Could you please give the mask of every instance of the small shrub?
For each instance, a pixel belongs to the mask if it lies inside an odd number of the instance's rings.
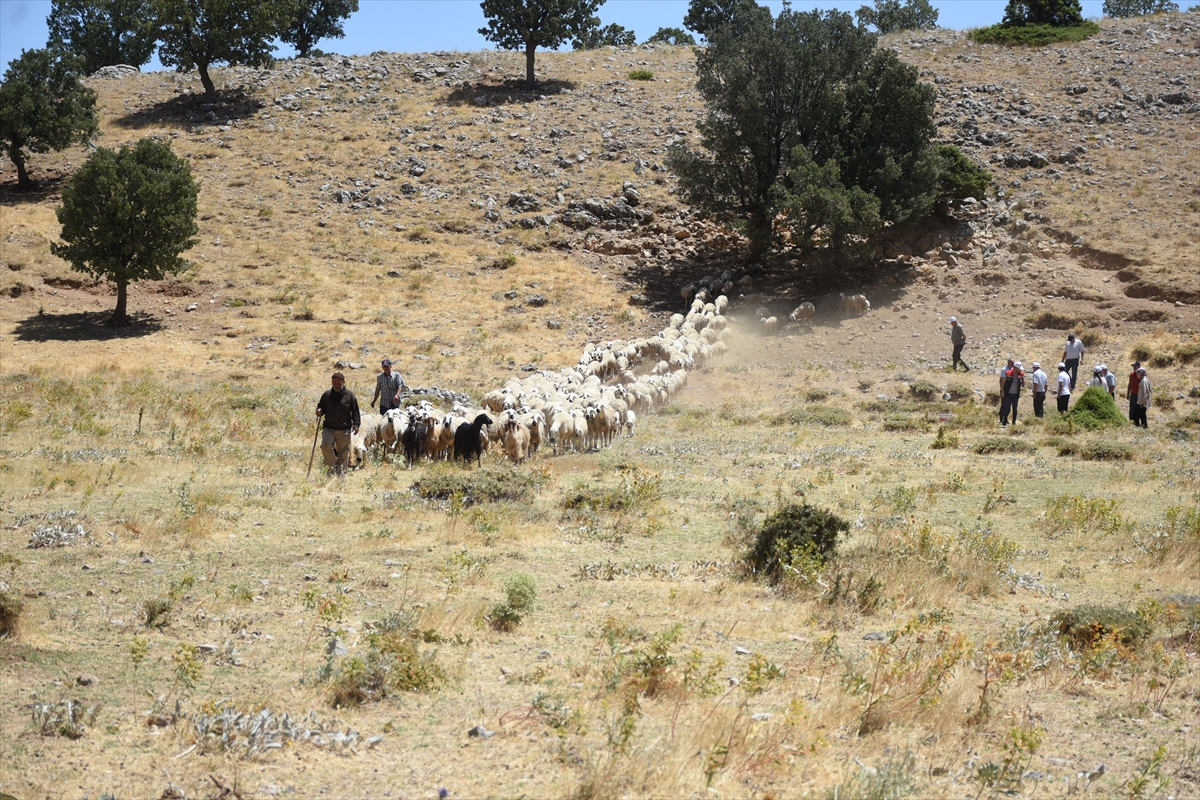
[[[1047,24],[996,25],[971,31],[969,35],[975,42],[1014,46],[1041,46],[1061,42],[1082,41],[1099,32],[1100,28],[1095,22],[1085,21],[1081,25],[1071,26],[1055,26]]]
[[[469,472],[451,469],[437,470],[414,482],[411,489],[421,499],[446,501],[460,497],[464,508],[478,503],[503,501],[520,502],[530,502],[545,480],[544,475],[501,467],[485,467]]]
[[[1176,361],[1176,356],[1172,353],[1157,353],[1150,358],[1150,363],[1152,367],[1159,368],[1165,368],[1174,365]]]
[[[770,585],[775,585],[793,576],[805,577],[815,569],[819,569],[835,554],[838,535],[849,531],[849,525],[845,520],[826,510],[805,503],[786,505],[769,516],[763,523],[745,560],[755,574],[764,576]]]
[[[1175,355],[1179,362],[1183,364],[1190,364],[1194,361],[1200,359],[1200,344],[1189,344],[1185,345],[1179,345],[1175,350]]]
[[[1107,341],[1107,337],[1101,330],[1093,328],[1087,328],[1079,332],[1078,337],[1088,348],[1093,348],[1099,346]]]
[[[174,609],[174,602],[168,598],[154,598],[145,601],[143,605],[144,626],[152,628],[161,628],[169,624],[170,616]]]
[[[931,445],[931,449],[952,449],[957,448],[959,441],[959,436],[957,432],[947,430],[944,426],[939,426],[935,440]]]
[[[520,613],[524,614],[533,613],[537,595],[537,587],[535,578],[527,572],[516,572],[509,576],[505,583],[506,598],[508,605]]]
[[[20,619],[24,606],[20,599],[4,591],[0,591],[0,638],[15,636],[18,630]]]
[[[971,448],[973,453],[983,455],[1002,453],[1031,453],[1036,452],[1036,446],[1024,440],[1014,437],[990,437],[977,443]]]
[[[569,510],[614,511],[643,511],[662,498],[661,477],[656,474],[646,474],[636,469],[624,471],[620,484],[612,487],[581,483],[577,484],[574,490],[563,498],[562,503],[563,508]]]
[[[955,145],[945,144],[936,146],[936,152],[944,167],[940,190],[941,196],[956,199],[971,197],[981,200],[985,199],[987,188],[993,177],[964,154]]]
[[[792,407],[770,420],[775,424],[818,425],[827,427],[848,426],[852,421],[852,415],[847,410],[821,405]]]
[[[392,616],[380,622],[368,636],[366,653],[349,657],[336,664],[333,659],[321,670],[321,677],[329,680],[329,703],[335,707],[348,707],[381,700],[388,696],[406,692],[436,690],[446,679],[445,673],[436,662],[436,654],[422,653],[419,648],[421,633],[416,630],[413,618],[407,614]]]
[[[628,77],[630,80],[649,81],[654,79],[654,74],[652,71],[645,69],[637,69],[629,72]]]
[[[1131,446],[1121,443],[1102,440],[1098,441],[1076,442],[1067,442],[1059,448],[1058,455],[1063,456],[1073,455],[1084,460],[1101,461],[1129,461],[1134,459],[1135,451]]]
[[[882,426],[885,431],[900,432],[922,431],[928,428],[929,422],[922,417],[903,415],[894,415],[883,418]]]
[[[1090,649],[1106,639],[1115,639],[1127,647],[1135,646],[1150,636],[1152,629],[1148,622],[1133,611],[1110,606],[1101,606],[1087,604],[1063,611],[1051,617],[1050,624],[1076,650]]]
[[[60,736],[72,739],[79,739],[85,734],[87,727],[93,725],[101,707],[99,703],[88,707],[78,701],[69,700],[55,704],[34,702],[32,713],[34,727],[42,736]]]
[[[805,400],[809,402],[820,402],[826,400],[830,395],[830,391],[817,387],[806,389],[804,396]]]
[[[1076,427],[1088,430],[1099,430],[1104,428],[1124,426],[1126,420],[1113,399],[1104,388],[1093,386],[1087,388],[1066,416],[1070,417]]]
[[[970,401],[974,396],[974,389],[969,385],[958,383],[946,385],[945,393],[950,395],[951,402],[963,402]]]
[[[914,382],[909,385],[909,395],[918,401],[928,402],[941,398],[941,391],[936,385],[929,381],[921,379]]]
[[[1094,326],[1097,320],[1091,315],[1048,310],[1039,313],[1026,316],[1024,320],[1029,327],[1037,329],[1062,330],[1074,330]]]
[[[1147,345],[1143,343],[1139,343],[1132,347],[1130,353],[1132,359],[1144,363],[1148,363],[1154,354],[1154,351]]]

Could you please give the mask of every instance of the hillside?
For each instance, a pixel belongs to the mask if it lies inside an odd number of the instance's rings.
[[[692,140],[702,111],[690,49],[661,47],[538,55],[540,89],[524,91],[520,53],[377,54],[280,62],[273,70],[218,69],[219,100],[206,103],[195,76],[166,73],[96,76],[105,147],[155,135],[190,160],[202,188],[195,270],[177,280],[130,287],[131,329],[103,326],[116,296],[49,255],[61,185],[87,150],[32,157],[36,192],[18,194],[12,165],[0,163],[0,596],[23,603],[15,635],[0,639],[0,793],[36,796],[365,796],[774,797],[1131,796],[1139,775],[1169,781],[1173,797],[1200,795],[1200,757],[1192,745],[1200,686],[1200,371],[1200,14],[1105,22],[1096,40],[1029,51],[974,45],[958,32],[901,33],[885,40],[938,88],[939,134],[993,171],[998,189],[894,240],[880,254],[888,272],[829,274],[792,262],[752,271],[753,287],[727,311],[733,342],[722,360],[687,374],[687,389],[604,449],[556,454],[548,447],[519,467],[492,451],[479,471],[423,461],[413,469],[379,458],[341,480],[307,473],[314,401],[339,366],[365,405],[380,358],[391,357],[410,386],[482,396],[510,379],[576,364],[586,343],[655,335],[684,307],[679,288],[706,275],[746,273],[741,238],[679,204],[662,158],[671,142]],[[1156,389],[1149,428],[1086,429],[1083,417],[1034,419],[1025,395],[1018,426],[997,427],[995,370],[1009,357],[1053,367],[1070,329],[1123,381],[1135,356],[1149,365]],[[742,557],[770,513],[798,501],[834,511],[850,527],[825,567],[806,562],[777,587],[746,574]],[[508,629],[494,621],[515,572],[533,577],[537,601]],[[964,322],[971,373],[949,374],[948,316]],[[848,318],[837,293],[865,292],[872,312]],[[63,717],[67,699],[98,709],[80,728]],[[817,305],[813,324],[786,322],[799,301]],[[766,337],[754,314],[761,304],[784,323]]]

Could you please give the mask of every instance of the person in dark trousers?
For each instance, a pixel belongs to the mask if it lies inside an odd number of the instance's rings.
[[[1071,379],[1069,374],[1066,370],[1066,363],[1061,361],[1058,365],[1059,372],[1056,381],[1057,409],[1060,414],[1064,414],[1068,411],[1071,392]]]
[[[966,342],[966,337],[964,329],[959,325],[956,317],[950,317],[949,321],[951,326],[950,335],[953,347],[952,358],[952,371],[956,370],[959,363],[961,363],[965,371],[970,371],[970,367],[961,359],[961,353]]]
[[[370,405],[373,408],[378,400],[380,413],[384,414],[392,408],[400,408],[400,392],[406,388],[401,375],[392,370],[392,361],[384,358],[381,363],[382,371],[377,377],[375,393]]]
[[[1001,393],[1000,424],[1006,427],[1009,423],[1009,415],[1011,411],[1011,421],[1014,425],[1017,420],[1017,410],[1020,393],[1024,383],[1024,374],[1021,362],[1014,362],[1010,359],[1008,368],[1001,375]]]
[[[1077,339],[1075,335],[1072,333],[1068,335],[1068,339],[1061,358],[1070,376],[1070,387],[1073,391],[1076,386],[1079,364],[1085,352],[1085,347],[1083,342]]]
[[[1129,418],[1134,424],[1138,424],[1137,395],[1141,377],[1137,372],[1141,367],[1140,361],[1135,361],[1132,365],[1132,370],[1129,376],[1127,386],[1127,397],[1130,403],[1129,412]]]
[[[316,407],[316,417],[323,418],[321,449],[326,467],[337,474],[344,474],[349,466],[352,434],[358,432],[361,422],[360,410],[355,395],[345,387],[345,378],[343,372],[334,372],[331,378],[331,388],[323,393]]]
[[[1048,386],[1048,376],[1041,368],[1037,361],[1032,364],[1034,371],[1031,376],[1031,387],[1033,394],[1033,403],[1035,416],[1041,419],[1044,415],[1044,409],[1045,397]]]
[[[1151,389],[1151,382],[1146,372],[1145,368],[1138,368],[1136,372],[1140,379],[1136,396],[1137,419],[1133,423],[1143,428],[1148,428],[1147,411],[1152,404]]]

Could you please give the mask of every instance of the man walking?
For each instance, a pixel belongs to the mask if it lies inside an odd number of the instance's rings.
[[[1137,395],[1141,377],[1137,372],[1141,367],[1140,361],[1135,361],[1132,365],[1132,370],[1129,376],[1127,386],[1127,398],[1129,401],[1129,419],[1136,425],[1138,420],[1137,405]]]
[[[958,363],[961,363],[965,371],[970,371],[970,367],[961,358],[961,353],[966,342],[966,337],[965,332],[962,326],[958,324],[957,318],[952,316],[949,320],[951,326],[950,335],[953,347],[952,360],[952,371],[956,371]]]
[[[1041,368],[1039,362],[1033,362],[1032,366],[1034,370],[1031,376],[1031,384],[1033,395],[1033,403],[1035,416],[1038,418],[1043,418],[1045,397],[1048,386],[1048,376]]]
[[[1076,386],[1079,364],[1085,352],[1085,347],[1082,341],[1077,339],[1075,335],[1072,333],[1068,335],[1068,339],[1061,358],[1067,369],[1070,374],[1070,388],[1073,390]]]
[[[1138,368],[1136,374],[1140,376],[1140,380],[1136,397],[1137,413],[1137,419],[1133,421],[1135,425],[1139,425],[1143,428],[1148,428],[1147,412],[1152,403],[1151,392],[1151,383],[1145,368]]]
[[[341,371],[333,373],[331,380],[331,388],[323,393],[316,407],[316,417],[324,417],[321,446],[325,466],[337,474],[344,474],[349,466],[352,433],[357,433],[361,423],[360,411],[357,400],[353,393],[344,387],[345,377]]]
[[[384,358],[381,364],[383,371],[378,375],[374,396],[370,404],[373,409],[377,400],[379,403],[379,410],[381,414],[386,414],[388,410],[400,407],[400,392],[406,388],[400,373],[392,371],[392,360]]]
[[[1024,374],[1021,362],[1015,362],[1009,361],[1010,366],[1003,373],[1001,379],[1001,396],[1000,423],[1003,427],[1008,425],[1009,412],[1011,411],[1011,420],[1014,425],[1017,420],[1017,408],[1021,389],[1024,383]]]
[[[1069,374],[1066,370],[1066,363],[1061,361],[1058,365],[1059,372],[1056,380],[1057,390],[1057,408],[1060,414],[1065,414],[1068,410],[1071,393],[1071,378]]]

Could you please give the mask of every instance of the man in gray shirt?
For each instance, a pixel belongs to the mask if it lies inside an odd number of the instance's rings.
[[[383,371],[377,377],[377,382],[374,396],[370,404],[373,408],[378,399],[380,413],[385,414],[390,408],[398,408],[400,404],[399,396],[402,389],[406,388],[401,375],[397,372],[392,372],[392,363],[390,359],[383,359],[381,366]]]
[[[956,317],[951,317],[949,321],[951,326],[950,335],[953,347],[952,360],[952,371],[956,370],[959,363],[961,363],[965,371],[970,371],[970,367],[961,358],[961,353],[966,341],[966,337],[964,329],[959,325]]]

